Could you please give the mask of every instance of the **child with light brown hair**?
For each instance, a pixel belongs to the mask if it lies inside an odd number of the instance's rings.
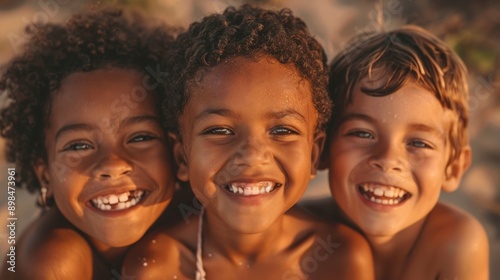
[[[449,192],[456,190],[464,173],[471,161],[471,150],[468,144],[467,127],[469,118],[467,102],[468,97],[467,74],[465,66],[458,56],[444,43],[426,30],[416,26],[405,26],[391,32],[373,32],[357,36],[331,63],[329,92],[334,104],[331,122],[327,131],[329,139],[325,156],[329,172],[329,182],[334,200],[342,212],[346,222],[363,233],[370,243],[374,254],[376,279],[488,279],[488,241],[482,226],[470,215],[456,208],[438,202],[441,190]]]

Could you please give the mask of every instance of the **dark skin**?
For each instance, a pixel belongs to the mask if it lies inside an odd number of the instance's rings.
[[[27,228],[16,242],[16,252],[18,261],[16,263],[16,273],[11,273],[5,265],[0,273],[0,279],[49,279],[53,277],[64,277],[64,279],[110,279],[119,275],[122,261],[131,246],[125,246],[115,250],[112,258],[106,259],[94,248],[84,234],[67,220],[55,206],[46,211]],[[169,206],[151,228],[150,231],[161,226],[168,227],[184,220],[179,209],[183,205],[192,205],[194,196],[189,187],[185,186],[177,190]]]
[[[203,266],[209,279],[305,279],[331,279],[331,271],[335,271],[338,279],[371,279],[373,275],[371,253],[367,243],[360,235],[346,226],[325,224],[293,207],[302,195],[311,177],[315,175],[324,135],[316,131],[317,113],[312,101],[309,83],[300,77],[293,66],[282,64],[271,58],[251,59],[237,56],[213,68],[192,88],[192,95],[180,119],[182,139],[172,134],[175,158],[179,166],[177,175],[180,180],[189,181],[195,194],[205,207],[203,230]],[[145,237],[127,257],[122,271],[142,279],[156,279],[163,277],[182,279],[193,279],[196,270],[195,261],[199,217],[191,215],[186,221],[171,228],[164,227]]]

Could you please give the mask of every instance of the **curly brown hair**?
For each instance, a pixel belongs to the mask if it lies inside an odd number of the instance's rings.
[[[157,82],[154,90],[161,100],[163,94],[162,75],[158,75],[158,70],[163,68],[165,56],[173,41],[174,30],[160,24],[152,26],[147,24],[141,15],[107,7],[103,10],[81,13],[74,16],[64,24],[49,23],[42,26],[28,25],[25,31],[30,39],[24,46],[23,52],[13,58],[3,71],[0,80],[0,94],[7,94],[7,105],[1,110],[0,133],[6,140],[6,159],[16,164],[19,186],[26,186],[32,192],[41,188],[32,167],[36,160],[41,158],[46,160],[46,153],[44,131],[48,125],[48,117],[53,96],[65,78],[75,72],[85,72],[108,67],[137,70],[145,75],[145,80]]]
[[[368,88],[362,87],[361,91],[370,96],[384,96],[394,93],[408,81],[415,82],[433,93],[443,107],[454,112],[457,117],[449,132],[449,139],[451,146],[450,162],[459,157],[463,147],[468,144],[467,128],[469,119],[468,108],[468,96],[467,69],[458,55],[442,41],[427,30],[414,25],[406,25],[395,30],[364,33],[357,35],[333,60],[331,64],[329,92],[334,104],[331,121],[327,130],[330,139],[335,132],[342,115],[352,99],[352,94],[355,88],[363,78],[370,77],[374,71],[381,70],[383,76],[388,80],[379,88]],[[325,155],[329,152],[324,150]]]
[[[167,80],[166,90],[168,98],[165,99],[164,110],[174,113],[167,120],[170,129],[178,132],[179,125],[178,120],[189,98],[189,84],[200,70],[207,69],[214,67],[224,60],[242,56],[252,57],[265,56],[275,59],[281,63],[294,65],[301,77],[309,81],[311,85],[313,102],[319,116],[317,124],[318,129],[323,129],[330,116],[331,102],[327,94],[328,72],[325,53],[322,47],[310,34],[305,23],[299,18],[295,17],[290,10],[273,11],[251,6],[247,4],[239,8],[229,7],[221,14],[214,14],[204,17],[201,21],[192,23],[187,31],[179,35],[172,49],[170,65],[172,69]]]

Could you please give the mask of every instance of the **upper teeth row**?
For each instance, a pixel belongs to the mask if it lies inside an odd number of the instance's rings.
[[[374,184],[364,184],[363,186],[364,192],[369,192],[367,191],[373,192],[374,195],[379,196],[383,196],[391,198],[394,198],[403,197],[407,192],[399,188],[394,187],[382,186]]]
[[[116,208],[116,210],[124,209],[132,206],[136,204],[140,201],[144,192],[141,190],[136,190],[132,194],[128,191],[120,194],[113,194],[102,196],[97,197],[92,199],[93,204],[97,207],[102,210],[111,210],[112,208]],[[116,207],[112,206],[116,205]]]
[[[245,196],[261,194],[266,193],[270,193],[274,188],[274,183],[270,182],[261,182],[256,184],[260,186],[255,186],[255,184],[251,184],[235,183],[228,185],[227,188],[230,191],[236,194],[240,194]]]

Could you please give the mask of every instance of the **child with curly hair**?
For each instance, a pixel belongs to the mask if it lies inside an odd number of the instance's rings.
[[[458,56],[444,43],[426,30],[416,26],[405,26],[389,32],[374,32],[357,36],[333,61],[331,67],[329,92],[335,105],[328,131],[329,136],[327,156],[330,188],[334,199],[348,223],[363,233],[370,243],[374,252],[376,279],[488,279],[488,242],[483,228],[472,216],[458,209],[438,202],[441,190],[453,191],[458,187],[462,175],[470,164],[471,150],[467,140],[468,108],[468,93],[466,68]]]
[[[160,94],[164,89],[161,82],[164,78],[162,62],[173,40],[172,32],[163,25],[150,26],[138,15],[128,15],[121,11],[108,9],[75,15],[65,24],[47,24],[43,26],[28,26],[27,31],[31,38],[22,51],[4,70],[0,80],[0,91],[8,96],[8,104],[1,110],[0,134],[6,139],[7,160],[16,164],[17,182],[32,191],[41,193],[41,204],[48,209],[25,232],[16,244],[17,264],[15,272],[4,269],[2,279],[109,279],[118,275],[123,255],[129,246],[139,240],[165,210],[174,192],[173,162],[160,107],[164,94]]]
[[[277,12],[244,5],[240,8],[228,8],[221,14],[214,14],[192,24],[189,29],[178,37],[174,45],[170,63],[172,70],[167,82],[167,95],[165,107],[176,117],[167,120],[173,129],[174,156],[178,165],[177,178],[189,182],[195,195],[203,205],[199,214],[187,217],[186,222],[170,228],[163,227],[145,236],[127,256],[122,271],[139,279],[305,279],[331,279],[333,273],[337,279],[373,279],[373,266],[370,248],[362,236],[344,225],[322,223],[294,206],[304,192],[311,178],[315,175],[325,137],[324,126],[329,118],[331,103],[326,90],[328,77],[325,53],[319,43],[310,35],[304,22],[285,9]]]

